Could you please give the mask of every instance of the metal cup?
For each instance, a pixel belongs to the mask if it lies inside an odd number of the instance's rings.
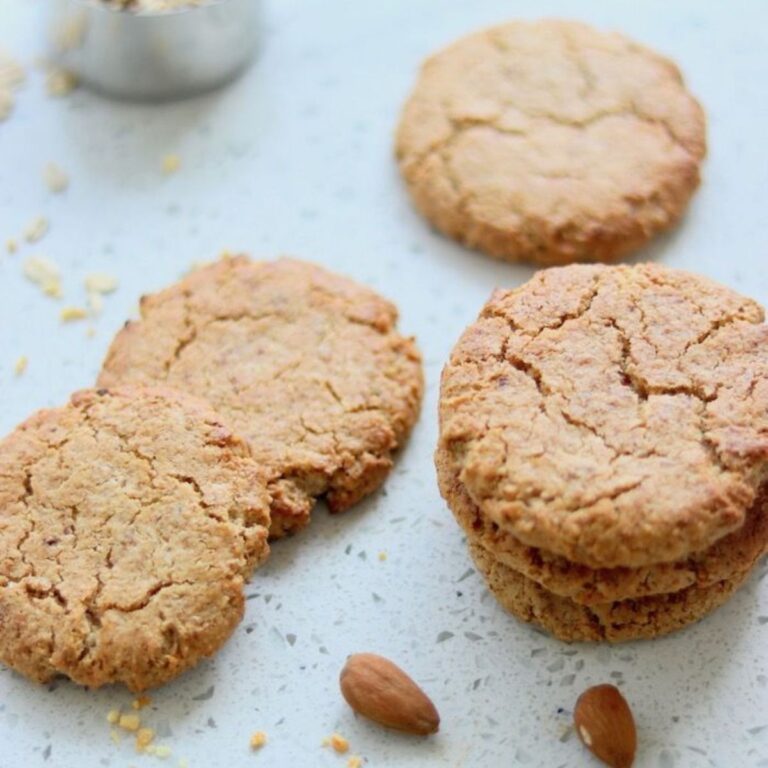
[[[261,0],[214,0],[205,4],[161,13],[138,14],[116,9],[97,0],[53,0],[51,38],[53,59],[57,65],[72,72],[85,84],[109,96],[134,100],[157,101],[186,97],[217,88],[237,76],[250,62],[255,52],[261,27]]]

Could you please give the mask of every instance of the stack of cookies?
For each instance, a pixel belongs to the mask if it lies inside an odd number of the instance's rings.
[[[392,467],[393,456],[417,419],[423,386],[420,357],[412,340],[397,333],[395,307],[369,289],[310,264],[292,260],[256,263],[242,256],[209,265],[162,292],[142,300],[142,320],[128,323],[114,340],[96,389],[77,393],[67,406],[37,413],[0,443],[0,660],[39,682],[60,674],[92,687],[120,681],[137,691],[166,682],[223,645],[243,616],[243,582],[269,554],[268,540],[303,528],[317,499],[325,498],[331,511],[343,511],[379,487]]]
[[[545,270],[519,289],[496,292],[456,346],[443,373],[440,406],[440,437],[436,460],[441,491],[465,531],[473,558],[501,603],[520,619],[538,624],[563,640],[624,640],[661,635],[693,622],[721,604],[742,584],[768,544],[768,331],[761,306],[705,279],[658,265],[631,266],[574,266]]]

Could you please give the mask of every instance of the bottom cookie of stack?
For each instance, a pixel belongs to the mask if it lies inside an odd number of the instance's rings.
[[[489,520],[469,496],[447,454],[438,450],[436,460],[440,488],[458,522],[466,533],[471,555],[493,594],[506,609],[525,622],[537,624],[566,642],[591,641],[619,642],[660,636],[675,631],[702,618],[725,602],[747,578],[753,566],[768,546],[768,488],[764,487],[747,515],[743,526],[714,544],[710,549],[681,561],[640,568],[593,569],[532,547],[527,547]]]
[[[725,602],[746,579],[755,563],[768,547],[768,489],[764,489],[748,514],[743,526],[702,553],[682,561],[641,568],[592,569],[522,544],[487,519],[466,493],[446,456],[438,451],[437,464],[441,488],[456,518],[466,533],[471,555],[493,594],[506,609],[525,622],[537,624],[566,642],[591,641],[619,642],[660,636],[677,630],[702,618]]]
[[[523,545],[487,519],[470,498],[445,454],[438,450],[437,465],[441,488],[457,520],[466,533],[472,559],[499,603],[522,621],[538,625],[565,642],[605,641],[620,642],[656,637],[673,632],[697,621],[724,603],[746,580],[754,565],[768,546],[768,489],[764,489],[751,509],[743,526],[700,555],[678,563],[665,563],[641,569],[592,569]],[[557,573],[544,565],[559,562]]]
[[[476,565],[487,581],[489,588],[504,608],[525,622],[537,624],[565,642],[594,641],[619,642],[660,636],[672,632],[698,620],[724,603],[746,579],[750,571],[749,567],[727,579],[705,587],[692,586],[676,592],[586,606],[557,595],[499,561],[489,550],[470,541],[470,552]]]

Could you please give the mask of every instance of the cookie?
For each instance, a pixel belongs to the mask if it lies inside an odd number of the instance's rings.
[[[17,671],[41,683],[61,674],[89,687],[122,682],[135,692],[164,683],[220,648],[243,616],[243,581],[267,555],[268,501],[263,475],[244,441],[232,433],[206,403],[170,390],[137,388],[77,392],[65,407],[38,412],[0,443],[0,660]]]
[[[639,247],[679,220],[700,180],[700,166],[706,152],[706,123],[701,107],[686,89],[680,72],[671,61],[621,35],[601,32],[579,23],[559,21],[513,22],[467,36],[427,60],[402,115],[396,139],[397,160],[416,207],[437,229],[463,243],[498,258],[552,265],[583,261],[611,261]]]
[[[705,587],[692,586],[677,592],[629,600],[586,606],[553,594],[538,584],[500,562],[482,546],[470,543],[470,552],[478,569],[484,576],[492,592],[504,608],[521,620],[539,626],[565,642],[603,641],[618,642],[658,637],[678,630],[700,619],[723,604],[743,584],[750,572],[749,567],[727,579]]]
[[[705,615],[736,589],[768,545],[768,331],[761,306],[703,278],[655,265],[613,267],[579,265],[542,271],[518,290],[497,291],[457,344],[443,372],[440,401],[440,437],[435,459],[441,492],[466,533],[474,557],[494,593],[509,610],[565,639],[623,640],[667,633]]]
[[[760,305],[704,278],[656,265],[632,266],[579,265],[542,271],[520,289],[497,292],[459,341],[442,375],[440,448],[456,467],[463,488],[486,517],[522,542],[592,568],[639,567],[675,561],[703,551],[742,526],[768,476],[768,331]]]
[[[448,500],[456,518],[472,541],[492,553],[499,562],[540,585],[549,592],[587,606],[628,600],[680,591],[692,586],[708,587],[728,579],[744,569],[744,563],[753,563],[762,553],[768,543],[768,487],[764,486],[760,495],[749,511],[743,526],[719,540],[705,552],[695,553],[681,560],[636,568],[591,569],[539,548],[529,547],[485,517],[477,505],[471,501],[446,457],[439,452],[436,459],[442,495]]]
[[[113,342],[99,378],[100,385],[161,382],[205,398],[249,441],[255,458],[271,472],[272,520],[271,535],[275,538],[305,526],[315,501],[322,496],[333,513],[347,509],[382,484],[393,464],[393,453],[402,445],[418,416],[423,388],[421,359],[413,341],[396,332],[396,307],[367,288],[311,264],[289,259],[255,263],[242,256],[221,261],[194,273],[164,291],[141,299],[141,321],[128,323]]]

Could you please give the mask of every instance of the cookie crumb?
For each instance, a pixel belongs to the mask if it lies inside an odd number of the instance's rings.
[[[137,752],[144,752],[148,746],[150,746],[154,738],[155,733],[153,729],[145,727],[139,729],[137,732],[135,742],[135,747]]]
[[[49,191],[54,194],[59,194],[67,189],[69,185],[69,176],[59,166],[54,163],[50,163],[44,168],[43,175],[43,179]]]
[[[94,317],[100,315],[103,310],[103,303],[104,305],[103,297],[97,293],[89,293],[87,301],[91,313]]]
[[[253,750],[257,750],[262,748],[267,742],[267,737],[265,732],[261,731],[257,731],[252,734],[250,738],[250,748]]]
[[[63,322],[70,322],[84,319],[88,317],[88,311],[80,307],[69,306],[62,308],[60,315],[60,320]]]
[[[362,758],[358,756],[351,756],[347,762],[347,768],[362,768],[363,762]]]
[[[110,738],[112,742],[116,745],[120,745],[122,741],[122,736],[119,731],[114,729],[110,729]]]
[[[28,360],[27,356],[23,355],[17,359],[14,368],[14,372],[17,377],[22,375],[26,370],[28,366]]]
[[[181,160],[179,156],[175,154],[168,154],[163,157],[162,164],[162,169],[164,173],[168,175],[176,173],[181,168]]]
[[[53,282],[48,282],[40,286],[44,294],[52,298],[60,298],[62,294],[60,283],[57,281]]]
[[[18,244],[15,238],[9,238],[6,242],[6,249],[8,253],[12,255],[16,253],[18,249]]]
[[[147,695],[141,695],[132,701],[132,708],[135,710],[140,710],[148,706],[151,702],[151,698]]]
[[[62,97],[67,95],[77,87],[78,83],[78,77],[72,72],[64,69],[56,68],[51,68],[48,72],[46,80],[46,86],[48,94],[53,97]]]
[[[25,72],[21,66],[5,52],[0,51],[0,121],[6,119],[10,114],[14,105],[14,92],[23,82],[25,78]]]
[[[189,763],[187,759],[185,758],[181,758],[178,763],[178,768],[189,768]]]
[[[24,239],[29,243],[35,243],[42,239],[48,232],[50,228],[48,220],[43,216],[38,216],[26,227],[23,233]]]
[[[171,756],[172,752],[171,748],[166,745],[159,745],[154,747],[152,753],[156,758],[165,759]]]
[[[107,717],[107,722],[114,725],[119,721],[121,714],[118,709],[113,709],[108,712]]]
[[[129,713],[127,714],[121,714],[118,720],[118,725],[125,730],[135,732],[139,730],[141,723],[140,718],[138,714]]]
[[[387,556],[388,556],[386,551],[383,551],[379,552],[378,557],[379,561],[383,562],[387,560]]]
[[[108,294],[114,292],[118,286],[118,282],[116,278],[110,275],[102,273],[91,273],[85,277],[84,285],[86,289],[89,293]]]
[[[96,330],[93,326],[89,326],[86,331],[86,336],[89,338],[94,338],[96,334]]]
[[[42,257],[30,257],[25,260],[22,268],[24,276],[29,280],[39,286],[46,295],[53,297],[57,297],[61,295],[60,279],[60,274],[57,266],[49,260]]]
[[[334,733],[324,741],[323,746],[331,746],[334,751],[340,754],[346,753],[349,749],[349,741],[338,733]]]

